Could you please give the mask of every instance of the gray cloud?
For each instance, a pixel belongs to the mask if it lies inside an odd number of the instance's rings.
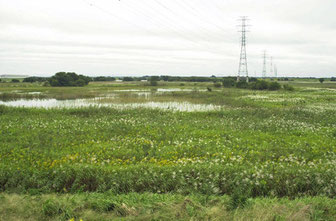
[[[248,34],[248,56],[250,73],[260,75],[262,67],[262,58],[261,53],[265,49],[273,56],[279,70],[279,74],[284,76],[293,75],[333,76],[336,68],[336,38],[336,17],[334,11],[336,4],[335,0],[274,0],[270,1],[262,0],[257,1],[247,0],[226,1],[218,0],[145,0],[141,1],[133,0],[75,0],[71,1],[31,0],[0,0],[0,74],[20,74],[51,75],[60,70],[69,70],[93,75],[110,74],[126,75],[133,74],[215,75],[236,75],[239,53],[239,38],[237,18],[241,15],[249,15],[252,25]]]

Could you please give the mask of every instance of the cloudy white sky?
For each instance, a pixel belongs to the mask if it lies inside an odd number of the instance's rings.
[[[49,76],[59,71],[72,71],[87,75],[192,75],[209,76],[213,74],[217,76],[237,75],[240,47],[239,49],[238,17],[244,15],[249,16],[251,25],[248,40],[247,50],[250,75],[262,76],[262,51],[267,50],[269,56],[273,56],[278,69],[279,76],[336,76],[336,0],[119,0],[0,0],[0,74],[20,74]]]

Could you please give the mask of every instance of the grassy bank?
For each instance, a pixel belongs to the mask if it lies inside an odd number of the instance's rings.
[[[236,208],[231,208],[234,202],[232,198],[227,196],[216,196],[194,195],[185,196],[177,194],[148,194],[150,193],[138,194],[134,193],[126,195],[100,194],[95,193],[87,194],[81,194],[72,195],[68,194],[62,195],[15,195],[0,194],[0,219],[9,221],[14,220],[93,220],[101,221],[106,220],[262,220],[266,221],[277,220],[334,220],[336,216],[336,201],[325,197],[303,198],[292,200],[285,198],[281,199],[271,198],[262,198],[250,199],[245,203],[244,207]]]

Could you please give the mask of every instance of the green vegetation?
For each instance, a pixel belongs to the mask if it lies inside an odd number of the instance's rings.
[[[290,196],[317,195],[321,194],[331,196],[335,194],[335,173],[334,154],[336,143],[334,136],[334,128],[335,120],[327,116],[333,116],[334,110],[312,113],[304,109],[283,109],[279,114],[277,109],[265,109],[260,114],[253,108],[239,109],[227,108],[220,112],[206,113],[179,113],[145,109],[125,110],[117,110],[106,108],[96,108],[61,110],[22,109],[2,107],[1,126],[3,144],[0,153],[2,159],[0,179],[2,191],[24,192],[30,189],[38,189],[43,192],[112,191],[116,193],[143,192],[143,191],[160,193],[173,192],[179,193],[228,194],[240,193],[247,197],[266,196]]]
[[[224,79],[222,82],[224,87],[226,88],[230,88],[234,87],[242,89],[262,90],[268,90],[272,91],[279,90],[281,89],[281,85],[277,82],[268,81],[264,80],[257,80],[252,78],[250,82],[246,82],[245,80],[237,82],[232,78],[224,78]],[[216,87],[220,87],[219,83]],[[289,87],[284,88],[286,91],[288,88]],[[215,87],[216,85],[218,83],[215,83]]]
[[[158,83],[159,77],[155,76],[151,76],[153,77],[150,77],[150,86],[158,86]]]
[[[136,80],[132,77],[124,77],[123,80],[125,82],[135,81]]]
[[[11,82],[14,83],[19,83],[21,81],[18,79],[12,79]]]
[[[93,77],[92,80],[95,81],[103,81],[101,82],[106,81],[114,81],[117,79],[113,77],[110,77],[100,76],[98,77]]]
[[[45,77],[26,77],[28,78],[24,78],[23,81],[24,82],[32,83],[37,82],[45,82],[49,79]]]
[[[77,75],[76,73],[70,72],[58,72],[48,80],[51,86],[56,87],[64,87],[79,86],[81,87],[87,85],[91,80],[91,78],[81,75]]]
[[[133,193],[125,195],[116,195],[109,193],[81,193],[79,194],[61,194],[35,195],[0,194],[0,219],[9,221],[16,220],[82,220],[95,220],[99,221],[110,220],[265,220],[334,220],[336,213],[336,201],[325,197],[308,197],[299,199],[291,200],[287,198],[278,199],[274,198],[263,198],[249,199],[246,203],[245,207],[231,210],[232,198],[227,196],[216,196],[194,195],[185,196],[178,194],[155,194],[145,193],[141,194]]]
[[[235,82],[236,82],[234,79],[230,78],[227,78],[223,79],[223,86],[226,88],[230,88],[235,86]]]
[[[220,82],[215,82],[214,85],[214,87],[219,88],[222,86]]]
[[[321,84],[315,80],[315,84],[309,82],[286,82],[282,90],[252,90],[216,87],[213,82],[203,83],[185,82],[180,88],[180,83],[168,82],[160,84],[167,92],[157,92],[156,87],[140,82],[122,82],[90,83],[87,87],[47,88],[35,83],[2,83],[0,89],[0,95],[15,98],[22,96],[33,96],[28,98],[69,98],[107,96],[99,102],[124,104],[152,102],[188,102],[192,104],[213,105],[221,108],[202,112],[197,110],[192,112],[142,108],[119,108],[96,107],[61,109],[43,109],[0,106],[0,203],[7,206],[0,207],[0,219],[13,220],[31,217],[42,220],[68,220],[72,218],[87,220],[106,220],[120,217],[145,220],[149,217],[160,219],[220,219],[238,220],[250,217],[267,220],[286,219],[335,220],[336,168],[336,105],[335,83]],[[146,96],[131,90],[146,91]],[[28,94],[34,90],[42,94]]]
[[[294,87],[288,84],[284,84],[283,87],[284,90],[289,91],[294,91],[295,90]]]

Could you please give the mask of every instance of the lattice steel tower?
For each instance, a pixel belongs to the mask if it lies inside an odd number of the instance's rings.
[[[242,76],[246,76],[246,80],[248,83],[248,66],[247,62],[246,43],[246,32],[249,32],[246,30],[248,18],[245,16],[243,16],[238,20],[242,22],[241,26],[240,24],[241,29],[242,30],[238,31],[242,33],[241,40],[241,46],[240,59],[238,72],[237,81],[240,81],[240,77]]]
[[[273,63],[273,58],[271,55],[271,57],[270,60],[271,58],[270,63],[270,77],[273,77],[274,72]]]
[[[266,54],[266,49],[263,54],[263,67],[262,78],[266,78],[266,72],[267,74],[266,65],[266,59],[267,55]]]

